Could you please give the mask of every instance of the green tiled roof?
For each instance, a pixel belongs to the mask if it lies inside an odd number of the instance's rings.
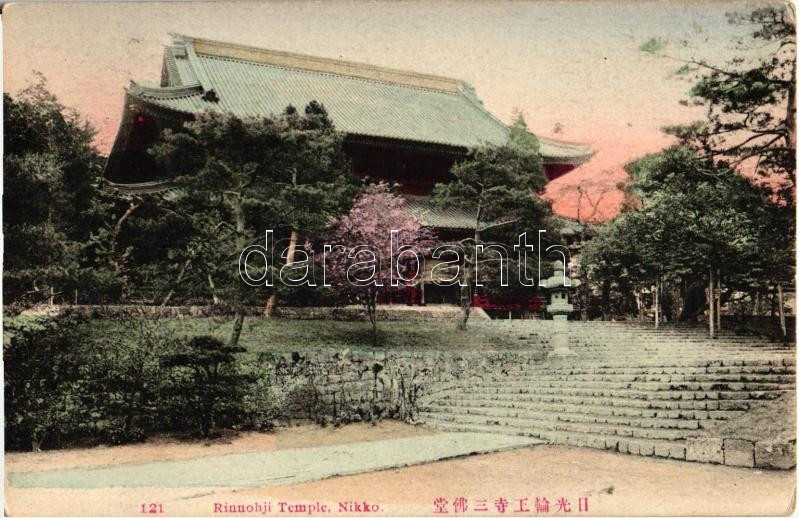
[[[556,162],[560,159],[570,162],[574,161],[579,163],[585,161],[593,155],[593,151],[587,146],[580,144],[564,142],[541,136],[537,136],[540,144],[540,152],[545,161]]]
[[[408,199],[407,209],[412,215],[416,217],[423,226],[442,229],[447,229],[462,230],[466,229],[471,230],[476,227],[476,212],[457,208],[443,208],[437,207],[431,204],[428,198],[420,197]]]
[[[165,50],[161,87],[133,83],[128,91],[131,95],[149,103],[178,112],[193,113],[207,109],[222,110],[240,116],[266,116],[279,114],[290,104],[300,109],[313,100],[323,103],[338,130],[353,135],[420,142],[468,148],[484,144],[503,145],[507,140],[509,128],[486,110],[470,86],[458,80],[341,61],[253,48],[175,35],[175,44]],[[544,158],[577,158],[591,156],[588,148],[541,138],[541,151]]]
[[[175,78],[167,83],[171,86],[155,88],[139,85],[131,86],[131,94],[149,102],[176,111],[192,113],[208,109],[218,109],[240,116],[266,116],[279,114],[290,104],[301,109],[311,101],[316,100],[324,104],[338,130],[349,134],[424,142],[463,147],[471,147],[486,143],[502,145],[507,139],[508,129],[494,118],[473,98],[464,91],[454,92],[315,71],[289,68],[261,63],[255,63],[197,53],[192,57],[169,59],[168,70]],[[201,69],[219,101],[203,100],[204,88],[200,87],[197,70]],[[189,76],[185,66],[191,64],[194,78]]]

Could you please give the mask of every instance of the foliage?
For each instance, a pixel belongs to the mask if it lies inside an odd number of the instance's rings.
[[[81,361],[87,341],[88,331],[79,318],[49,319],[44,321],[7,326],[5,332],[10,334],[10,339],[4,342],[5,433],[8,447],[17,448],[32,448],[37,451],[44,442],[57,445],[77,434],[82,423],[88,422],[91,409],[84,406],[81,399],[83,376]]]
[[[706,120],[687,125],[666,128],[667,132],[677,136],[685,144],[716,160],[719,166],[751,170],[768,179],[767,185],[772,188],[777,196],[793,204],[796,186],[795,168],[796,130],[795,126],[796,96],[796,28],[793,7],[786,5],[759,7],[747,13],[732,13],[728,15],[730,23],[752,27],[749,40],[739,42],[739,55],[726,64],[715,64],[703,59],[687,59],[661,54],[684,62],[677,75],[694,77],[696,82],[690,92],[694,104],[705,105],[707,112]],[[658,48],[651,51],[657,54],[662,50]]]
[[[190,223],[191,230],[179,243],[175,243],[171,257],[173,272],[189,270],[181,281],[206,284],[215,302],[224,300],[237,310],[237,324],[229,340],[233,346],[237,342],[243,320],[242,305],[270,296],[271,289],[246,287],[237,277],[239,253],[248,245],[263,241],[266,228],[275,230],[278,241],[290,233],[319,231],[334,216],[345,210],[353,192],[352,181],[342,149],[343,136],[334,129],[322,105],[314,102],[307,106],[303,117],[291,106],[279,117],[241,119],[230,114],[208,111],[198,115],[180,131],[165,131],[162,140],[150,148],[163,172],[181,193],[175,202],[175,213]]]
[[[196,419],[201,435],[208,436],[215,426],[217,415],[227,413],[229,418],[235,415],[236,404],[242,396],[245,384],[254,380],[246,379],[238,373],[235,367],[235,354],[247,351],[239,346],[230,346],[213,336],[197,336],[190,339],[181,347],[163,358],[161,364],[177,371],[177,382],[170,387],[191,409],[191,415]]]
[[[159,429],[162,421],[161,415],[172,412],[161,399],[162,384],[167,374],[161,363],[166,354],[178,347],[179,341],[173,334],[163,329],[158,320],[130,314],[121,314],[114,318],[118,325],[93,333],[92,340],[96,345],[90,348],[82,359],[93,373],[86,387],[88,395],[83,400],[93,401],[92,406],[103,415],[107,431],[104,435],[105,440],[115,443],[120,443],[143,439],[149,431]],[[120,336],[126,336],[127,340],[120,340]]]
[[[639,51],[650,53],[654,53],[659,51],[663,49],[664,43],[660,39],[656,38],[651,38],[648,40],[639,47]]]
[[[782,219],[781,225],[793,225],[787,208],[773,202],[766,191],[757,187],[738,173],[720,167],[710,159],[682,146],[676,146],[658,154],[650,155],[627,166],[632,179],[629,189],[640,197],[644,206],[638,210],[623,212],[618,218],[604,226],[598,236],[586,245],[581,258],[595,280],[607,290],[612,284],[628,295],[661,283],[671,284],[681,289],[683,298],[687,296],[687,286],[698,281],[702,284],[710,271],[723,273],[727,296],[734,290],[745,291],[775,281],[775,272],[792,272],[793,239],[774,239],[773,230],[778,218]],[[683,310],[683,319],[692,316]]]
[[[457,326],[463,329],[468,321],[472,299],[475,290],[476,246],[496,242],[514,245],[519,234],[546,228],[551,212],[549,205],[535,195],[542,193],[546,183],[543,166],[538,147],[538,140],[528,132],[524,118],[519,114],[511,127],[508,144],[504,146],[485,146],[470,150],[465,159],[455,165],[450,172],[451,181],[437,184],[432,195],[433,202],[442,207],[454,207],[475,213],[476,227],[471,235],[452,244],[463,249],[461,276],[461,301],[462,317]],[[493,263],[484,263],[481,269],[491,276],[496,276],[497,271],[491,271]],[[536,237],[531,237],[530,242],[536,241]]]
[[[6,303],[27,299],[35,301],[58,294],[70,300],[81,285],[80,280],[93,273],[103,278],[103,272],[98,271],[83,247],[104,206],[99,200],[98,185],[101,173],[101,158],[92,145],[95,130],[75,112],[64,107],[48,90],[44,78],[40,76],[38,82],[21,91],[16,97],[4,93],[4,163],[3,231],[6,245],[4,259],[4,298]]]
[[[77,443],[121,443],[140,440],[153,433],[197,430],[206,435],[215,423],[228,427],[245,426],[268,427],[268,420],[273,414],[273,400],[263,362],[234,362],[233,354],[242,349],[220,346],[219,340],[203,338],[179,339],[173,329],[163,325],[163,321],[138,315],[118,315],[108,319],[90,319],[70,314],[63,316],[30,319],[19,317],[5,326],[4,361],[7,448],[19,449],[57,448]]]
[[[747,39],[738,40],[738,55],[725,64],[716,64],[704,59],[679,55],[691,46],[688,39],[671,55],[664,40],[652,39],[639,49],[681,63],[674,77],[695,82],[690,92],[693,101],[681,103],[706,106],[706,120],[663,129],[678,138],[679,145],[627,165],[632,181],[626,188],[628,199],[621,216],[604,228],[598,237],[586,247],[583,260],[602,289],[605,316],[610,310],[611,290],[620,293],[623,302],[616,310],[628,313],[632,295],[654,286],[667,303],[676,302],[671,312],[682,319],[692,319],[703,310],[704,288],[710,284],[723,286],[721,303],[737,293],[749,293],[754,301],[770,286],[792,281],[794,272],[795,234],[795,63],[796,54],[795,13],[790,5],[759,7],[747,13],[728,14],[730,23],[753,28]],[[766,179],[756,186],[746,176],[753,172]]]

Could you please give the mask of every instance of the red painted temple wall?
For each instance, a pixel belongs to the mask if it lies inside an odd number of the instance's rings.
[[[399,150],[375,146],[353,144],[346,147],[347,152],[351,158],[353,174],[360,177],[367,177],[399,183],[402,194],[425,196],[429,195],[436,183],[446,181],[450,170],[456,159],[455,155],[429,153]]]
[[[575,165],[567,163],[549,163],[545,165],[545,172],[548,182],[556,179],[575,169]]]

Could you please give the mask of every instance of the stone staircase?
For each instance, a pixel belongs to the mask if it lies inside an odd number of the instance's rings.
[[[540,360],[529,368],[508,368],[500,372],[490,372],[422,399],[420,417],[425,423],[440,430],[497,433],[530,436],[555,444],[593,447],[628,453],[701,461],[693,446],[712,436],[716,423],[735,419],[767,401],[772,401],[795,390],[795,348],[753,337],[741,337],[725,334],[714,340],[707,339],[704,330],[666,326],[658,330],[641,325],[598,322],[570,322],[568,328],[570,348],[580,356],[564,364],[548,362],[546,356],[550,351],[551,321],[480,321],[480,330],[490,335],[513,340],[520,348],[538,351]],[[775,419],[793,419],[792,416],[776,415]]]

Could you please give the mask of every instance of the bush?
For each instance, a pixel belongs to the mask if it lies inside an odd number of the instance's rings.
[[[241,401],[241,424],[247,428],[259,430],[272,430],[274,420],[278,417],[279,411],[277,407],[275,396],[270,383],[268,365],[271,358],[271,353],[259,354],[259,355],[249,362],[244,362],[241,367],[241,372],[249,379],[253,381],[248,385]]]
[[[50,318],[27,321],[6,326],[11,338],[4,345],[5,430],[7,447],[39,449],[44,442],[57,447],[63,441],[83,434],[92,412],[84,403],[84,391],[87,378],[86,366],[83,359],[89,341],[87,328],[83,319],[70,317],[65,319]]]
[[[241,347],[227,345],[213,336],[204,335],[192,338],[178,350],[166,356],[162,361],[162,365],[176,370],[175,382],[172,386],[173,395],[186,402],[186,408],[191,410],[189,418],[197,424],[202,435],[207,436],[217,424],[217,417],[229,425],[236,423],[241,412],[240,404],[248,384],[255,380],[251,377],[240,372],[235,364],[235,354],[247,351]]]
[[[235,359],[245,349],[227,346],[213,337],[201,336],[187,340],[176,338],[155,318],[126,315],[114,317],[123,320],[122,325],[107,326],[107,320],[68,316],[20,320],[5,327],[9,338],[4,345],[5,400],[7,449],[55,448],[78,443],[124,443],[143,439],[154,432],[200,433],[207,436],[216,426],[267,428],[274,411],[264,359],[242,364]]]
[[[148,432],[162,428],[161,414],[172,411],[165,407],[161,399],[162,385],[169,372],[162,365],[163,358],[178,347],[179,341],[169,332],[164,330],[157,319],[126,315],[120,315],[114,318],[124,321],[121,328],[101,329],[95,332],[95,345],[83,360],[87,363],[87,369],[94,372],[88,387],[88,396],[94,401],[93,405],[104,418],[104,426],[99,431],[103,440],[114,443],[121,443],[144,439]]]

